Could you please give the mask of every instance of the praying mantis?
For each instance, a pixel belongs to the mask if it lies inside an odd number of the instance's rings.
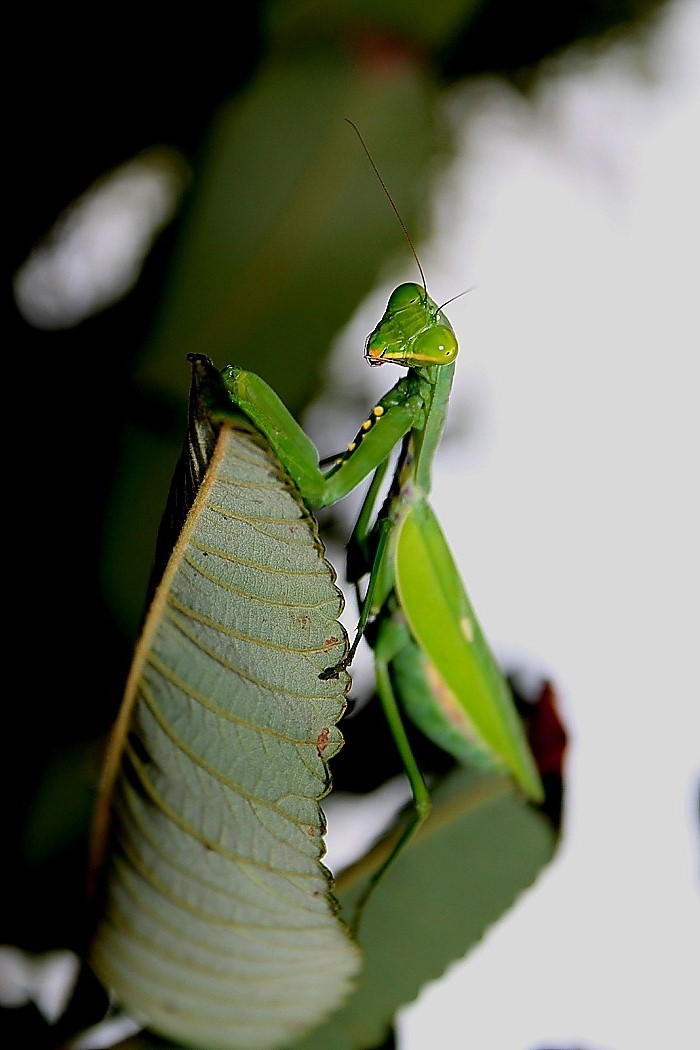
[[[432,465],[444,427],[458,350],[457,337],[442,308],[429,296],[423,269],[405,225],[358,128],[350,120],[404,232],[423,281],[400,284],[391,294],[382,319],[365,341],[365,358],[372,367],[392,363],[409,371],[375,404],[348,448],[324,471],[317,450],[271,388],[258,375],[230,365],[220,373],[232,402],[252,421],[284,466],[311,511],[337,503],[372,474],[371,481],[348,545],[348,580],[355,584],[360,610],[356,634],[348,654],[339,665],[326,668],[319,677],[328,679],[349,668],[361,638],[367,636],[373,651],[377,691],[410,784],[415,811],[396,846],[370,882],[367,895],[430,813],[430,795],[412,752],[403,720],[408,717],[426,736],[457,759],[498,766],[507,770],[530,798],[538,802],[544,796],[539,775],[507,685],[484,636],[439,523],[429,501]],[[389,491],[379,510],[376,506],[396,446],[401,446]],[[364,903],[362,899],[355,918],[356,925]]]
[[[365,355],[371,366],[391,362],[409,370],[373,408],[345,452],[324,472],[319,465],[318,451],[269,386],[258,375],[229,365],[221,373],[230,398],[261,432],[313,511],[337,503],[369,476],[373,475],[348,545],[349,577],[357,586],[367,576],[355,638],[341,669],[347,669],[365,632],[371,635],[377,690],[412,790],[415,813],[390,861],[394,859],[430,812],[430,796],[409,744],[403,721],[407,715],[428,737],[459,760],[490,761],[507,769],[529,797],[537,801],[543,796],[539,776],[506,683],[483,634],[438,521],[429,501],[431,468],[445,422],[458,348],[456,336],[442,309],[430,298],[424,285],[405,283],[393,290],[382,319],[367,340]],[[402,446],[388,495],[378,512],[375,507],[396,445]],[[326,679],[339,673],[340,665],[321,672]]]

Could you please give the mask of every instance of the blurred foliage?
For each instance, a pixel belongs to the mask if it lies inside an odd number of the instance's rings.
[[[641,26],[664,0],[600,0],[522,5],[512,0],[436,0],[431,6],[402,0],[376,4],[363,0],[271,0],[240,6],[225,24],[219,11],[204,7],[154,17],[120,8],[92,17],[63,9],[13,9],[7,23],[15,66],[21,73],[10,106],[6,314],[11,347],[9,422],[22,465],[14,505],[25,510],[15,530],[23,570],[9,588],[12,622],[30,627],[33,645],[23,656],[22,692],[11,689],[4,731],[19,759],[5,763],[5,856],[0,939],[32,950],[81,945],[84,929],[82,883],[98,748],[116,713],[139,620],[156,530],[185,422],[186,350],[209,352],[219,366],[230,361],[261,371],[296,413],[317,393],[329,344],[369,288],[390,252],[406,251],[401,232],[344,117],[359,123],[410,230],[421,236],[432,176],[450,155],[450,136],[439,105],[441,91],[472,73],[500,73],[522,87],[532,83],[542,60],[580,40],[598,40]],[[159,143],[176,149],[192,173],[182,211],[152,249],[137,285],[121,302],[70,330],[39,330],[22,318],[12,297],[11,277],[63,209],[105,172]],[[28,1045],[16,1032],[9,1045]]]
[[[424,984],[443,975],[448,965],[463,956],[533,880],[553,854],[556,838],[553,827],[520,797],[508,780],[474,770],[457,769],[441,780],[432,793],[434,807],[431,816],[414,843],[387,873],[368,901],[358,940],[366,955],[356,990],[346,1004],[312,1035],[295,1045],[295,1050],[362,1050],[382,1044],[397,1010],[414,999]],[[336,889],[344,914],[350,914],[372,870],[387,854],[390,842],[384,842],[372,853],[339,877]]]

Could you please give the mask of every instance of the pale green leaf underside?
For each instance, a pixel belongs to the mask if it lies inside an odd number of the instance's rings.
[[[329,788],[326,762],[342,743],[336,724],[344,708],[348,676],[321,681],[318,673],[342,659],[347,642],[337,619],[343,604],[312,520],[262,440],[242,423],[221,428],[216,450],[150,610],[132,671],[121,732],[121,764],[113,790],[105,908],[91,954],[95,971],[127,1011],[148,1026],[184,1044],[207,1049],[281,1047],[317,1023],[345,998],[360,956],[335,913],[327,870],[321,865],[323,821],[318,802]]]

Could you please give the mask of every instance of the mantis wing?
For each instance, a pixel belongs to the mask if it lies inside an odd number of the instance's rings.
[[[427,662],[423,670],[428,681],[434,683],[432,708],[423,705],[423,715],[418,713],[419,724],[425,733],[460,759],[464,759],[464,748],[449,744],[449,737],[456,731],[462,734],[467,745],[478,750],[487,749],[507,767],[528,795],[537,801],[543,797],[541,783],[507,685],[481,631],[450,550],[434,513],[426,501],[414,503],[398,526],[395,551],[396,586],[403,614]],[[435,721],[443,722],[442,731],[435,732]]]
[[[91,954],[92,968],[125,1009],[146,1026],[189,1046],[217,1050],[281,1047],[314,1026],[343,1001],[359,963],[359,953],[337,917],[327,870],[322,866],[324,821],[318,803],[331,786],[326,762],[343,743],[335,724],[344,710],[348,676],[320,681],[319,672],[346,652],[347,640],[337,620],[343,604],[310,514],[270,450],[250,424],[233,415],[219,424],[195,411],[184,474],[189,476],[192,501],[147,615],[136,652],[109,759],[95,852],[104,857],[104,904]],[[200,358],[193,373],[204,383],[213,379]]]

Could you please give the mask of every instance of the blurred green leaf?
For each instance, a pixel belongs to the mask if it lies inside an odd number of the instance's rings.
[[[441,976],[450,963],[465,956],[486,931],[516,900],[553,856],[557,836],[548,821],[522,797],[507,779],[492,774],[458,769],[443,780],[433,793],[433,811],[427,823],[373,892],[364,912],[358,940],[366,955],[356,991],[346,1005],[306,1039],[293,1046],[295,1050],[367,1050],[382,1043],[398,1009],[413,1000],[425,983]],[[339,877],[335,888],[345,916],[350,916],[368,878],[388,853],[395,835],[380,843],[371,854]],[[465,1025],[464,1045],[470,1045],[469,1032]]]
[[[177,439],[167,430],[163,433],[142,423],[130,423],[125,426],[121,435],[119,466],[112,491],[110,512],[106,517],[103,535],[102,584],[109,597],[114,616],[127,635],[135,638],[144,609],[147,585],[154,559],[155,541],[172,474],[181,442],[181,434]],[[187,363],[183,361],[180,370],[188,375]],[[186,404],[183,399],[183,429],[185,421]]]
[[[309,53],[300,61],[270,60],[246,94],[220,111],[203,155],[158,320],[144,351],[139,378],[174,396],[186,390],[183,362],[187,352],[206,353],[219,367],[231,362],[262,374],[295,413],[316,392],[332,339],[373,284],[379,265],[390,249],[401,245],[403,234],[345,117],[359,124],[409,224],[417,204],[425,202],[427,167],[435,148],[430,86],[422,70],[408,59],[386,69],[363,56],[339,50]],[[406,248],[407,269],[414,267]]]

